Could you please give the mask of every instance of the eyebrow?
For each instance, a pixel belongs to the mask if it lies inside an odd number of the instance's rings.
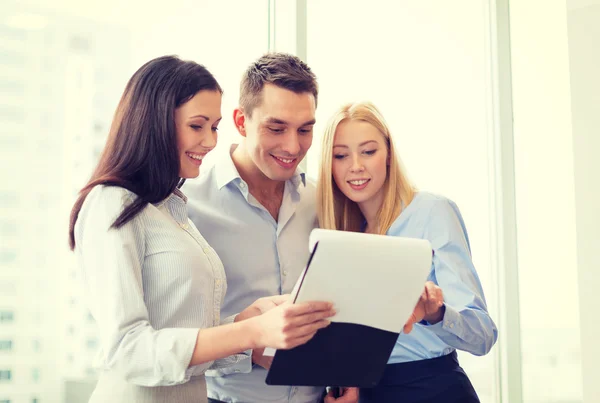
[[[363,146],[369,143],[373,142],[377,143],[377,141],[373,140],[370,140],[363,142],[359,144],[359,147]],[[342,145],[344,144],[340,145],[334,145],[334,148],[337,147],[350,148],[346,145]]]
[[[210,119],[207,116],[199,114],[200,115],[195,115],[188,118],[191,119],[197,118],[199,117],[205,119],[207,121]]]
[[[286,121],[272,117],[265,119],[265,124],[276,124],[287,125],[288,123]],[[315,125],[316,121],[317,120],[313,119],[312,120],[305,122],[300,125],[300,127],[311,125]]]
[[[188,118],[188,119],[201,118],[205,119],[207,121],[211,120],[207,116],[199,114],[200,115],[195,115]],[[218,122],[223,119],[220,117],[214,122]]]

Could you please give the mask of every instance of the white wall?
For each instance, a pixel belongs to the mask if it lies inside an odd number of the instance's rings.
[[[583,386],[584,403],[600,402],[600,371],[597,364],[600,360],[600,322],[597,318],[599,308],[598,295],[600,288],[600,273],[597,254],[600,243],[599,229],[600,225],[600,160],[598,156],[600,148],[600,3],[590,1],[583,7],[571,8],[568,13],[568,26],[571,79],[571,97],[575,185],[575,199],[577,234],[577,249],[579,284],[579,297],[581,332]],[[567,1],[571,7],[582,1]]]

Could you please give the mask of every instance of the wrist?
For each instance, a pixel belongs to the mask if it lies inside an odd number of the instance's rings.
[[[242,325],[242,331],[246,338],[248,347],[245,349],[258,349],[264,347],[262,341],[262,336],[261,327],[259,322],[256,317],[250,317],[239,324]]]
[[[432,315],[424,317],[424,320],[428,323],[432,325],[436,324],[442,321],[445,313],[446,308],[444,303],[439,309],[437,312]]]

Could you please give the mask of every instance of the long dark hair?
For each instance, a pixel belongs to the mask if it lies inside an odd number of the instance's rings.
[[[204,90],[223,91],[211,73],[203,66],[191,61],[184,61],[175,56],[165,56],[151,60],[138,69],[128,82],[115,113],[107,141],[97,166],[88,183],[80,192],[71,212],[69,231],[69,245],[72,251],[75,247],[74,229],[81,208],[89,192],[97,185],[118,186],[129,190],[138,196],[117,218],[110,228],[120,228],[143,210],[148,203],[157,203],[167,198],[179,184],[180,160],[176,141],[175,109],[189,100],[198,92]]]

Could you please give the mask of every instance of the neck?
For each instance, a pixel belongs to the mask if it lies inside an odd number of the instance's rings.
[[[252,160],[249,155],[245,146],[245,142],[243,140],[239,145],[233,146],[233,150],[231,154],[232,159],[241,177],[248,185],[250,191],[256,190],[260,189],[260,193],[265,194],[277,194],[283,192],[285,182],[273,180],[264,175]]]
[[[378,213],[382,206],[383,198],[383,194],[378,194],[370,199],[363,202],[359,203],[359,207],[362,213],[365,218],[367,223],[366,232],[371,233],[378,233],[379,229],[379,224]]]

